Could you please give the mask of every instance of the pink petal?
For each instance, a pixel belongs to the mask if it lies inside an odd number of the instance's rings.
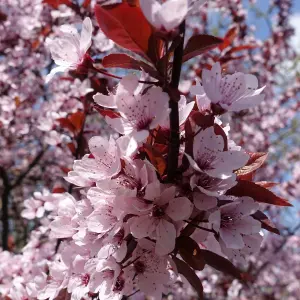
[[[245,245],[242,237],[236,230],[231,229],[227,229],[221,228],[219,232],[220,234],[220,236],[224,242],[226,246],[226,247],[236,249],[242,249],[244,246]]]
[[[169,204],[165,212],[171,219],[175,221],[179,221],[184,220],[189,218],[191,214],[193,206],[191,202],[188,198],[184,197],[177,197],[179,198],[174,198],[169,201]]]
[[[193,197],[193,201],[196,208],[200,210],[204,211],[208,210],[217,206],[217,199],[216,197],[208,196],[208,195],[196,192],[194,192]]]
[[[163,219],[161,219],[158,224],[158,225],[156,229],[156,243],[155,252],[156,254],[161,256],[166,255],[172,251],[175,248],[176,230],[173,224]]]
[[[133,236],[137,238],[142,238],[147,237],[151,235],[155,229],[155,220],[149,216],[147,215],[145,216],[135,217],[130,226],[130,230]]]

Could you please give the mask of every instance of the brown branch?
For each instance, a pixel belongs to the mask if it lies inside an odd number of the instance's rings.
[[[170,113],[169,117],[170,119],[170,132],[168,158],[168,162],[167,177],[169,182],[174,181],[176,174],[178,166],[178,159],[180,143],[179,122],[179,116],[178,103],[179,99],[175,96],[170,94],[170,99],[169,103]],[[182,22],[179,28],[181,40],[174,52],[173,66],[172,70],[171,89],[177,90],[179,85],[182,63],[185,29],[185,22]]]
[[[19,176],[18,177],[14,183],[12,184],[11,189],[13,189],[21,184],[22,182],[30,172],[39,162],[49,147],[48,145],[46,148],[41,150],[39,153],[29,165],[25,171]]]
[[[2,178],[3,184],[3,188],[4,186],[3,192],[1,196],[2,202],[2,219],[1,217],[2,223],[2,246],[3,250],[9,250],[8,245],[9,224],[8,205],[10,192],[12,187],[10,185],[8,176],[4,168],[0,166],[0,177]]]

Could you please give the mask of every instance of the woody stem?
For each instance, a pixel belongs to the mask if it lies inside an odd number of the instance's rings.
[[[170,94],[169,106],[170,110],[169,118],[170,116],[170,135],[169,140],[168,163],[167,173],[168,181],[173,182],[176,176],[176,172],[178,167],[178,159],[180,143],[179,124],[178,97],[176,92],[168,94]],[[181,37],[181,40],[179,44],[176,48],[174,52],[172,75],[170,86],[172,91],[177,91],[180,79],[182,63],[183,51],[184,44],[185,24],[183,21],[179,27],[179,33]]]

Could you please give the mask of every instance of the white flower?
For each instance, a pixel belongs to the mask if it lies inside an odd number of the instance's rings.
[[[260,93],[264,90],[265,86],[259,89],[258,89],[258,80],[254,75],[238,72],[234,74],[226,76],[222,78],[221,73],[221,67],[219,61],[213,65],[211,70],[204,69],[202,73],[202,85],[197,85],[192,88],[191,92],[197,95],[197,104],[200,109],[208,106],[207,97],[212,103],[220,105],[224,110],[237,112],[241,110],[251,108],[260,104],[264,99],[264,95]]]
[[[170,31],[179,26],[186,16],[188,12],[188,0],[169,0],[161,4],[155,0],[140,0],[140,5],[143,12],[148,21],[158,30],[163,30]]]
[[[83,22],[82,27],[81,34],[79,35],[76,28],[72,26],[66,25],[61,26],[60,29],[63,35],[59,37],[53,39],[47,38],[46,43],[50,50],[53,59],[58,66],[51,70],[51,72],[47,75],[46,80],[46,84],[50,81],[57,72],[63,72],[67,70],[74,70],[83,62],[85,54],[91,45],[92,35],[92,29],[93,31],[92,23],[90,18],[85,18]]]
[[[242,197],[238,200],[231,202],[233,203],[226,204],[222,206],[216,211],[211,214],[208,220],[213,224],[213,228],[220,234],[220,238],[224,243],[227,248],[238,249],[242,249],[245,245],[245,243],[242,235],[248,235],[255,234],[259,232],[261,228],[261,223],[249,215],[253,214],[258,209],[259,205],[252,198],[248,197]]]

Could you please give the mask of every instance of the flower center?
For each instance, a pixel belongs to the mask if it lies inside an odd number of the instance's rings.
[[[221,227],[225,228],[233,224],[235,220],[233,216],[226,215],[222,215],[221,218]]]
[[[155,217],[161,217],[165,215],[165,212],[163,207],[156,205],[154,205],[152,212],[152,216]]]
[[[119,276],[117,279],[113,289],[114,292],[121,292],[123,289],[125,285],[125,280]]]
[[[87,286],[89,282],[90,278],[90,275],[89,274],[85,274],[81,276],[81,283],[83,286]]]
[[[134,268],[136,272],[136,273],[141,274],[145,272],[146,268],[145,264],[143,262],[139,261],[138,261],[134,263]]]
[[[152,120],[151,118],[147,118],[143,119],[139,120],[139,121],[136,126],[138,131],[146,129],[148,129],[150,124],[151,124]]]

